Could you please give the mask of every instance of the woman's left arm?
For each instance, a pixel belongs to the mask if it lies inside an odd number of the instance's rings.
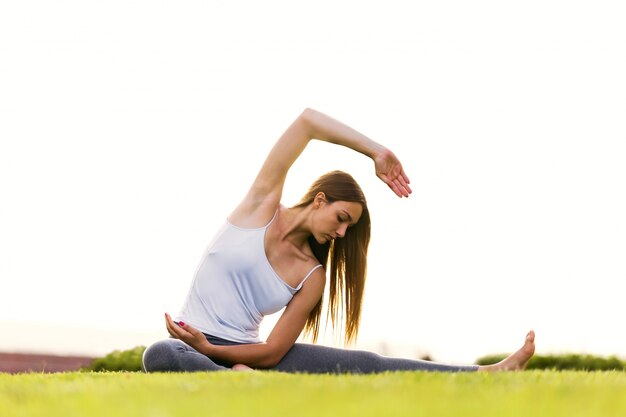
[[[320,112],[310,109],[306,109],[302,116],[305,120],[310,139],[316,139],[347,147],[363,154],[371,158],[375,164],[376,175],[390,187],[394,193],[400,197],[408,197],[412,192],[409,185],[410,181],[399,160],[392,151],[350,127]]]
[[[347,147],[371,158],[375,162],[376,175],[382,180],[400,197],[408,197],[411,192],[409,185],[409,178],[405,173],[399,160],[390,150],[345,124],[322,113],[307,107],[281,136],[271,150],[244,200],[231,215],[231,220],[234,219],[241,223],[250,217],[251,213],[255,213],[259,206],[269,206],[270,210],[265,210],[262,224],[266,223],[273,215],[281,200],[284,183],[289,169],[306,147],[311,140],[315,139]]]

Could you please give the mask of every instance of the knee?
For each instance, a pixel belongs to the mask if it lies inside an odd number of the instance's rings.
[[[156,342],[148,347],[144,352],[142,356],[142,360],[143,370],[146,372],[158,372],[169,371],[174,368],[176,360],[176,353],[179,347],[178,348],[179,341],[174,339],[167,339]]]
[[[350,368],[349,372],[354,373],[364,373],[366,374],[378,372],[384,368],[384,357],[376,353],[368,351],[353,351],[349,363]]]

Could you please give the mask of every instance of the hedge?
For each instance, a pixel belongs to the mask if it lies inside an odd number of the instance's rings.
[[[97,372],[104,371],[142,371],[142,355],[146,348],[145,346],[139,346],[128,350],[116,350],[101,358],[99,358],[93,361],[90,367],[89,367],[84,370]]]
[[[616,370],[626,370],[626,361],[620,360],[617,356],[603,357],[586,354],[564,354],[560,355],[536,355],[532,357],[528,364],[527,369],[571,370],[599,371]],[[489,355],[477,359],[476,364],[480,365],[484,365],[496,363],[505,358],[508,355]]]

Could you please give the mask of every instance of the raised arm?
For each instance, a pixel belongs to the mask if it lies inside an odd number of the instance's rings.
[[[382,180],[400,197],[407,197],[411,192],[408,178],[404,172],[398,159],[391,151],[348,126],[320,112],[306,108],[280,137],[270,152],[245,198],[229,217],[230,221],[242,227],[257,227],[265,225],[274,214],[280,202],[287,173],[295,161],[307,146],[311,139],[317,139],[339,145],[345,146],[370,157],[375,163],[376,175]]]
[[[313,110],[307,109],[307,118],[312,132],[313,138],[348,147],[365,155],[370,157],[375,164],[376,175],[390,187],[398,197],[408,197],[412,192],[409,185],[410,181],[408,177],[405,173],[400,162],[393,152],[344,124],[321,113]]]

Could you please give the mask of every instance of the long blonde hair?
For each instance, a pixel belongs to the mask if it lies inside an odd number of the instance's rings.
[[[367,262],[367,253],[370,237],[371,222],[366,200],[361,189],[352,176],[342,171],[332,171],[322,176],[315,181],[301,200],[295,207],[305,207],[312,203],[316,195],[320,192],[324,193],[328,202],[344,201],[361,203],[363,211],[357,223],[347,229],[344,237],[320,245],[311,235],[308,240],[311,248],[316,257],[329,275],[330,284],[327,317],[330,315],[333,330],[342,315],[345,320],[345,343],[348,344],[356,340],[360,321],[363,294],[366,276]],[[322,306],[324,295],[311,311],[304,328],[305,334],[310,336],[313,342],[317,341],[319,335]]]

